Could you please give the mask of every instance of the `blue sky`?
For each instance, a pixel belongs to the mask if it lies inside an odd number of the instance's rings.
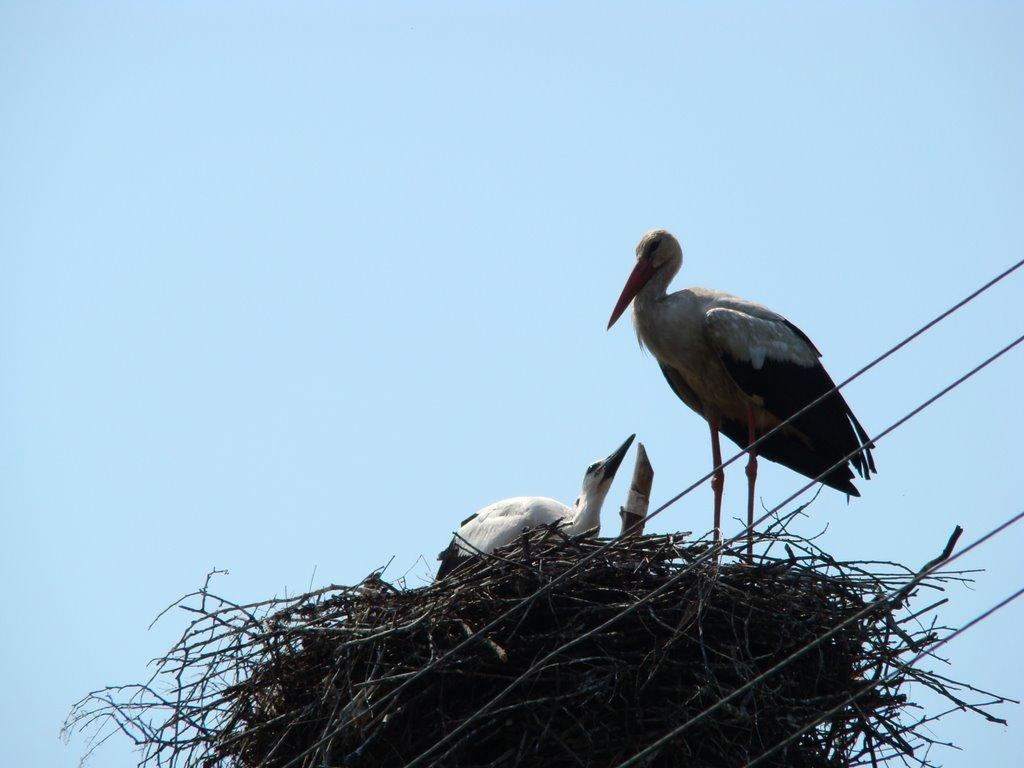
[[[710,453],[705,424],[677,402],[625,323],[603,330],[643,230],[666,226],[682,240],[687,261],[676,285],[710,285],[768,304],[802,327],[824,352],[826,367],[840,379],[1023,254],[1024,12],[1016,3],[547,4],[153,3],[144,4],[8,2],[0,6],[0,572],[2,595],[0,731],[10,765],[76,766],[84,742],[60,743],[56,734],[71,701],[98,685],[139,680],[183,625],[174,614],[147,632],[152,616],[216,567],[231,570],[215,587],[235,599],[257,598],[318,583],[353,582],[394,557],[389,575],[421,583],[457,522],[485,503],[514,494],[575,498],[584,467],[637,431],[655,466],[655,503],[707,471]],[[804,527],[839,557],[924,562],[959,521],[968,541],[1024,507],[1020,463],[1022,351],[1014,352],[878,445],[878,474],[852,503],[826,489]],[[873,433],[1024,330],[1024,275],[1015,276],[849,388],[848,399]],[[954,677],[1024,698],[1024,672],[1016,660],[1024,615],[1016,605],[946,647]],[[1021,585],[1023,530],[1012,530],[963,562],[984,571],[973,589],[953,589],[943,619],[962,622]],[[965,749],[934,756],[947,766],[1008,765],[1024,748],[1020,708],[1007,707],[1008,729],[956,714],[936,730]],[[711,492],[704,487],[658,518],[654,530],[704,529],[710,524]],[[762,461],[758,493],[771,506],[803,483],[794,473]],[[726,481],[726,518],[744,514],[743,473],[733,468]],[[91,760],[97,768],[132,764],[130,748],[115,739]],[[625,481],[611,492],[604,521],[614,531]]]

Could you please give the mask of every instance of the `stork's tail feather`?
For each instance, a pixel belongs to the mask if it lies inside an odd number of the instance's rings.
[[[869,480],[871,473],[877,473],[872,452],[875,447],[874,443],[870,441],[866,432],[844,400],[848,417],[852,424],[861,447],[861,451],[853,457],[852,461],[861,477]]]
[[[858,442],[853,441],[854,431],[847,427],[847,435],[836,436],[818,433],[811,436],[811,446],[794,433],[783,431],[777,432],[760,444],[757,450],[759,456],[781,464],[811,479],[820,477],[820,482],[850,496],[860,497],[860,493],[853,483],[855,469],[862,478],[868,479],[875,469],[870,446],[861,426],[854,421]],[[738,421],[724,420],[720,430],[740,447],[746,445],[746,427]],[[829,471],[831,467],[852,451],[859,448],[858,452],[847,461]]]

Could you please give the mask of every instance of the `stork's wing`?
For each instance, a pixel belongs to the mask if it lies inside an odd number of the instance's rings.
[[[462,563],[467,561],[466,553],[462,552],[458,547],[457,540],[453,538],[452,542],[437,557],[440,563],[435,579],[442,579]]]
[[[781,420],[787,419],[834,387],[834,382],[819,361],[820,354],[805,334],[783,318],[766,312],[760,316],[737,307],[716,307],[706,312],[705,325],[706,336],[718,353],[725,367],[738,386],[772,415]],[[786,446],[780,441],[769,439],[762,450],[763,455],[787,465],[813,478],[848,454],[853,453],[850,463],[866,479],[875,468],[867,435],[840,393],[835,392],[809,411],[793,421],[792,426],[805,438],[810,454],[796,445]],[[843,466],[824,481],[848,493],[856,494],[848,467]],[[740,429],[739,442],[743,444],[746,429]]]
[[[673,391],[681,401],[697,413],[701,414],[703,410],[700,399],[697,395],[689,386],[681,375],[674,369],[670,366],[659,362],[659,366],[666,380]]]
[[[736,308],[715,307],[705,314],[705,328],[710,339],[720,354],[724,354],[757,370],[761,370],[767,360],[807,368],[816,366],[820,354],[807,337],[793,325],[782,319],[759,317]]]

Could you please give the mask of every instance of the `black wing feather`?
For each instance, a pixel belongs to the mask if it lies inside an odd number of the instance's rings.
[[[848,454],[853,454],[850,459],[823,479],[826,484],[852,495],[859,495],[852,483],[850,463],[861,477],[868,479],[875,468],[868,437],[840,392],[833,392],[820,403],[794,420],[791,425],[800,435],[794,435],[784,430],[775,434],[759,447],[759,455],[783,464],[809,477],[816,477]],[[819,362],[809,366],[767,358],[759,369],[748,361],[738,360],[723,349],[720,353],[723,364],[739,387],[748,395],[760,398],[767,410],[781,420],[787,419],[834,387],[834,382]],[[741,446],[746,444],[746,427],[738,422],[722,425],[722,431]],[[806,336],[791,324],[786,323],[803,339],[810,343]]]
[[[437,580],[442,579],[462,564],[466,562],[471,558],[461,549],[457,545],[456,541],[454,537],[450,545],[437,556],[440,561],[440,565],[435,578]]]

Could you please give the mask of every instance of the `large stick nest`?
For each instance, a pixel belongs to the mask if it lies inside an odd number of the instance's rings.
[[[877,596],[913,583],[913,596],[965,576],[949,573],[916,581],[914,572],[891,563],[838,563],[810,542],[781,532],[762,537],[760,548],[770,552],[751,565],[736,551],[708,558],[707,543],[688,543],[683,535],[653,535],[617,541],[583,564],[578,562],[608,541],[567,538],[548,530],[531,536],[489,558],[476,560],[440,582],[417,589],[397,588],[373,574],[356,587],[333,586],[299,596],[239,606],[212,594],[208,586],[178,603],[193,616],[187,630],[147,684],[98,690],[75,706],[67,727],[90,727],[101,739],[119,729],[142,747],[139,765],[217,767],[404,766],[462,724],[470,724],[421,763],[445,766],[615,766],[872,603],[878,606],[731,701],[703,717],[643,763],[652,766],[743,766],[838,705],[839,711],[759,764],[796,768],[902,763],[927,765],[934,715],[922,711],[908,699],[908,685],[916,681],[948,698],[954,708],[982,713],[1002,699],[906,663],[918,650],[949,631],[921,618],[944,599],[914,612]],[[476,632],[572,567],[574,572],[479,637]],[[545,655],[569,642],[570,646],[530,673],[481,717],[474,714]],[[866,681],[892,675],[893,679],[850,702]],[[439,665],[434,662],[471,636],[473,641]],[[593,630],[631,606],[633,610],[600,631]]]

